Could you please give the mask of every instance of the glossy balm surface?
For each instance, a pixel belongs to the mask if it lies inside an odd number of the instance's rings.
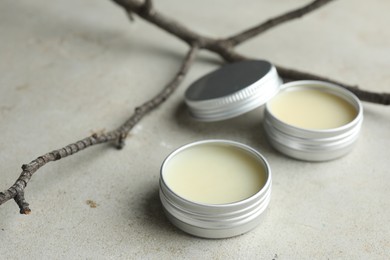
[[[274,116],[280,120],[288,124],[296,127],[317,130],[322,130],[340,127],[352,121],[357,116],[357,112],[353,105],[337,95],[316,89],[302,88],[298,88],[294,89],[288,90],[282,92],[272,99],[269,105],[269,109]]]
[[[247,152],[242,149],[225,144],[203,144],[190,147],[179,152],[166,163],[164,170],[164,181],[169,188],[178,195],[187,200],[204,204],[225,204],[240,201],[250,197],[256,193],[264,186],[266,179],[266,175],[264,167],[255,156]]]

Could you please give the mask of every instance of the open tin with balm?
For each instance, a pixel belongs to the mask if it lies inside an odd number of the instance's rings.
[[[346,154],[351,151],[358,137],[363,119],[363,111],[361,103],[357,97],[349,91],[333,84],[317,81],[298,81],[289,83],[283,85],[279,94],[267,103],[265,111],[265,119],[264,126],[267,137],[273,147],[282,153],[294,158],[309,161],[325,161],[338,158]]]
[[[265,104],[265,116],[263,124],[269,141],[275,149],[286,155],[297,159],[309,161],[325,161],[335,159],[348,153],[352,148],[358,137],[363,119],[363,109],[360,101],[353,93],[339,86],[330,83],[319,81],[295,81],[283,85],[274,66],[269,62],[261,60],[248,60],[226,65],[206,75],[193,83],[187,90],[185,94],[185,101],[189,108],[192,117],[201,121],[218,121],[238,116]]]
[[[161,168],[160,179],[160,198],[165,212],[170,221],[176,226],[187,233],[200,237],[209,238],[225,238],[242,234],[256,227],[261,221],[262,214],[269,204],[271,189],[271,170],[265,158],[257,151],[246,145],[228,140],[207,140],[192,143],[179,148],[169,155],[165,160]]]

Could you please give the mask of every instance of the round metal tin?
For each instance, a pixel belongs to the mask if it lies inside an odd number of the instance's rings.
[[[281,91],[287,91],[293,88],[313,88],[336,95],[348,102],[356,109],[357,113],[356,117],[350,122],[340,127],[322,130],[313,130],[296,127],[286,123],[280,120],[272,114],[268,105],[266,105],[265,114],[264,128],[269,141],[274,148],[284,154],[297,159],[309,161],[325,161],[338,158],[350,152],[355,144],[359,134],[363,119],[363,108],[358,98],[351,92],[339,86],[326,82],[305,80],[307,81],[298,81],[287,83],[282,86]]]
[[[206,140],[188,144],[177,149],[166,158],[162,165],[160,173],[160,198],[165,212],[169,220],[180,229],[195,236],[207,238],[225,238],[239,235],[247,232],[256,227],[262,221],[262,214],[268,206],[270,199],[272,180],[270,167],[267,161],[259,152],[248,146],[237,142],[224,140]],[[191,201],[183,198],[170,189],[164,180],[164,171],[166,163],[182,151],[194,146],[206,145],[204,144],[215,144],[226,145],[241,149],[255,157],[263,166],[266,174],[266,181],[263,187],[254,195],[246,199],[236,202],[224,204],[204,204]]]
[[[185,101],[189,108],[191,116],[196,119],[202,121],[217,121],[235,117],[263,105],[277,93],[282,82],[278,75],[274,66],[267,61],[261,60],[247,60],[225,65],[218,69],[204,76],[190,85],[185,94]]]

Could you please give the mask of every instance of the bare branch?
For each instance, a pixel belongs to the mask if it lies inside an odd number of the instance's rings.
[[[184,60],[180,68],[180,69],[170,82],[166,86],[164,89],[153,98],[135,109],[135,113],[121,126],[117,129],[121,134],[118,144],[118,148],[122,148],[124,144],[124,140],[131,129],[141,120],[143,116],[150,112],[152,110],[156,108],[168,98],[178,87],[183,80],[194,60],[198,49],[198,45],[193,45]]]
[[[18,206],[19,206],[20,210],[20,214],[26,214],[26,215],[31,213],[31,211],[29,207],[29,205],[26,201],[24,197],[24,190],[23,190],[19,192],[18,192],[15,197],[14,199]]]
[[[153,4],[152,0],[145,0],[144,7],[145,12],[152,12],[153,8]]]
[[[127,12],[131,12],[136,14],[142,18],[175,36],[186,42],[187,44],[192,45],[196,44],[199,48],[203,48],[207,43],[213,39],[204,36],[190,29],[178,22],[165,15],[160,13],[155,10],[153,12],[149,12],[147,8],[145,8],[148,4],[133,0],[111,0],[120,6],[124,8]]]
[[[249,58],[236,52],[233,47],[279,25],[307,14],[334,0],[316,0],[302,7],[271,19],[259,25],[244,31],[234,36],[224,39],[212,38],[203,36],[183,26],[179,23],[171,19],[155,10],[152,12],[144,12],[144,4],[134,0],[112,0],[128,11],[130,10],[146,20],[154,24],[160,28],[188,43],[192,44],[197,43],[200,49],[206,49],[220,55],[226,62],[232,62],[247,59]],[[331,79],[313,74],[285,68],[278,66],[278,71],[284,79],[290,78],[295,80],[312,79],[323,80],[336,83],[348,89],[357,95],[361,99],[368,102],[376,103],[385,105],[389,105],[389,93],[377,93],[359,89],[359,88],[335,81]]]
[[[0,192],[0,205],[12,199],[18,204],[21,214],[29,214],[31,211],[24,197],[24,190],[35,172],[40,168],[49,162],[56,161],[76,153],[94,145],[115,141],[117,141],[120,148],[124,146],[124,139],[132,128],[147,114],[164,102],[177,88],[183,80],[195,58],[198,48],[195,44],[190,49],[178,71],[173,78],[163,89],[163,90],[154,97],[140,106],[136,108],[134,113],[125,123],[115,130],[105,133],[99,134],[94,134],[81,140],[61,148],[45,154],[27,164],[22,165],[22,172],[14,184],[7,190]]]
[[[308,80],[317,80],[324,81],[336,84],[341,86],[349,90],[355,94],[358,98],[364,101],[369,102],[385,105],[390,105],[390,93],[380,93],[372,92],[360,89],[356,86],[346,84],[329,78],[309,73],[287,68],[280,66],[276,66],[277,70],[279,74],[283,79],[288,81],[305,79]]]
[[[8,189],[0,193],[0,206],[13,198],[19,207],[22,214],[27,214],[31,211],[24,197],[24,190],[35,172],[41,167],[49,162],[59,160],[83,150],[94,145],[109,142],[116,142],[117,147],[121,148],[125,145],[124,141],[130,130],[147,114],[163,103],[177,88],[183,80],[194,60],[199,49],[205,49],[215,53],[222,57],[225,61],[231,62],[248,59],[235,51],[233,47],[285,22],[295,19],[315,10],[333,0],[316,0],[305,6],[269,20],[261,24],[226,39],[212,38],[202,35],[184,26],[180,23],[161,13],[154,9],[152,0],[112,0],[124,9],[131,18],[131,14],[136,14],[142,18],[184,41],[190,45],[190,49],[185,58],[177,73],[169,83],[154,97],[137,108],[128,120],[115,130],[106,133],[94,134],[81,140],[38,157],[29,163],[22,166],[22,172],[14,184]],[[387,105],[390,105],[390,94],[370,92],[317,75],[277,66],[278,73],[285,79],[293,80],[312,79],[333,82],[346,88],[353,92],[361,99],[370,102]]]
[[[256,26],[242,32],[226,39],[232,46],[235,46],[261,34],[268,30],[284,23],[301,17],[327,4],[334,0],[316,0],[302,7],[288,12],[279,16],[270,19]]]

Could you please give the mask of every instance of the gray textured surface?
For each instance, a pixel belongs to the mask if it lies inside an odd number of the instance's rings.
[[[365,119],[359,142],[354,151],[342,159],[324,163],[309,163],[289,159],[275,152],[265,141],[261,123],[262,108],[238,118],[218,123],[197,123],[189,119],[182,103],[185,87],[198,77],[215,68],[213,55],[203,53],[183,85],[167,103],[145,119],[133,130],[123,151],[118,151],[104,144],[47,166],[38,171],[29,184],[26,195],[33,211],[29,216],[20,216],[13,201],[2,205],[0,211],[0,258],[30,258],[41,259],[80,258],[221,259],[237,258],[244,259],[385,259],[390,257],[390,191],[389,186],[390,108],[364,103]],[[39,155],[77,140],[95,131],[114,128],[120,124],[136,106],[156,93],[175,71],[186,48],[184,44],[139,19],[131,25],[122,11],[108,1],[73,0],[69,1],[18,1],[2,0],[0,7],[0,190],[8,188],[18,176],[21,164],[30,161]],[[159,167],[165,156],[176,147],[185,143],[206,138],[224,138],[246,143],[259,150],[266,156],[272,168],[274,181],[272,199],[263,223],[256,229],[242,236],[223,240],[208,240],[191,237],[172,227],[163,215],[157,194]],[[303,19],[278,28],[240,47],[245,54],[328,76],[376,91],[390,91],[390,33],[388,29],[390,2],[386,0],[366,1],[338,1]],[[157,7],[203,33],[223,36],[305,2],[301,1],[248,1],[240,7],[236,1],[223,1],[223,6],[208,7],[209,1],[180,1],[166,0],[157,2]],[[87,205],[86,200],[97,202],[96,209]]]

